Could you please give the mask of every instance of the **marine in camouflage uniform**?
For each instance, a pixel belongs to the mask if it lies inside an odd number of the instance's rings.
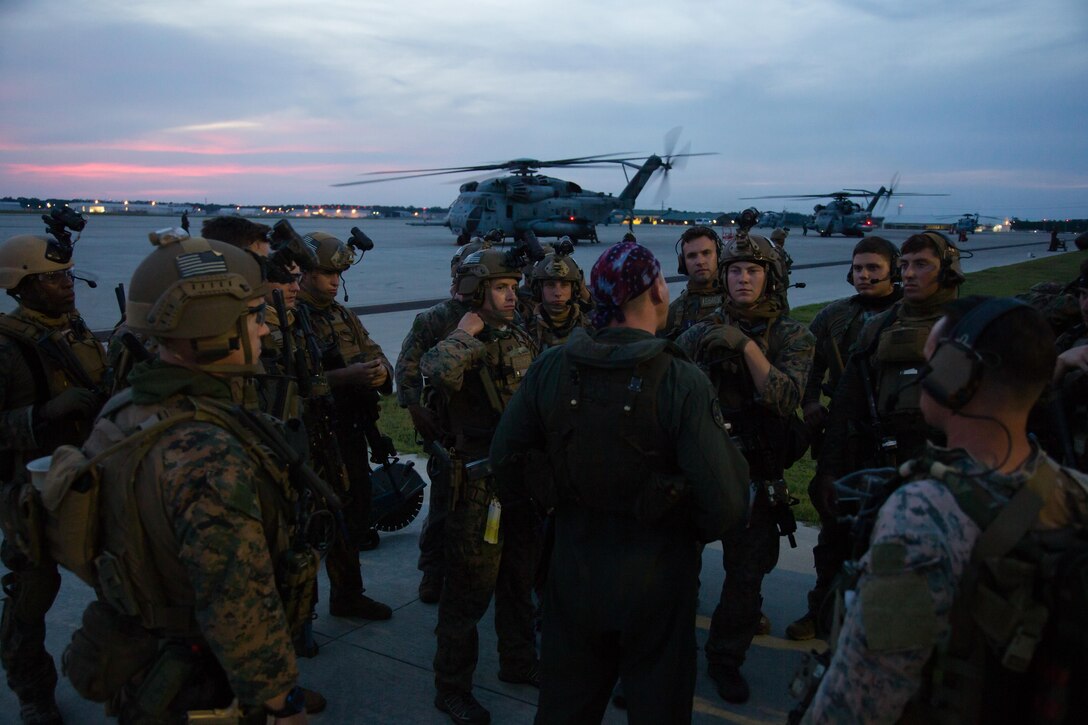
[[[508,252],[483,249],[463,258],[457,277],[457,291],[468,299],[473,309],[462,317],[457,327],[422,356],[419,367],[439,395],[440,420],[444,435],[451,441],[451,507],[445,522],[445,580],[439,604],[435,661],[436,706],[456,722],[489,723],[490,715],[471,695],[472,684],[478,653],[477,627],[494,594],[496,602],[495,624],[499,642],[500,680],[540,685],[532,623],[531,589],[538,556],[537,523],[523,514],[501,515],[488,460],[490,443],[502,412],[535,355],[534,345],[516,317],[516,292],[521,262]]]
[[[584,284],[582,271],[572,257],[558,252],[551,252],[533,266],[530,285],[533,302],[531,315],[527,321],[527,328],[538,350],[542,351],[564,343],[575,329],[590,327],[590,322],[580,303]]]
[[[713,615],[706,650],[710,675],[718,685],[719,694],[729,702],[745,702],[751,693],[740,669],[760,621],[762,578],[778,564],[780,526],[785,532],[792,519],[782,474],[807,448],[796,413],[812,362],[814,338],[803,325],[784,316],[786,285],[785,269],[779,254],[766,237],[746,234],[728,243],[721,262],[728,299],[720,310],[678,337],[677,344],[708,374],[716,389],[723,415],[749,464],[754,498],[747,527],[733,529],[722,540],[725,577],[720,600]]]
[[[678,273],[689,277],[686,287],[676,299],[670,303],[663,336],[673,340],[697,322],[708,317],[725,302],[725,292],[721,283],[718,268],[722,253],[722,240],[712,228],[705,226],[696,226],[685,230],[678,242]]]
[[[854,247],[847,282],[855,287],[857,294],[830,303],[818,312],[808,328],[815,338],[815,354],[801,403],[802,410],[812,438],[812,457],[818,461],[827,410],[822,403],[821,395],[833,396],[851,350],[864,324],[901,298],[902,292],[898,284],[898,250],[889,240],[870,235]],[[786,628],[787,637],[797,640],[806,640],[815,637],[815,620],[832,582],[849,552],[848,530],[839,522],[833,505],[820,495],[815,486],[811,486],[810,498],[820,517],[819,541],[812,551],[818,582],[808,595],[807,614]]]
[[[622,671],[631,722],[673,723],[690,721],[696,672],[695,616],[701,542],[715,539],[743,518],[747,500],[747,465],[725,432],[715,394],[705,377],[669,342],[653,337],[667,314],[667,287],[652,253],[636,244],[622,243],[609,248],[593,268],[594,292],[603,329],[593,334],[578,329],[562,348],[549,350],[536,361],[505,412],[491,449],[506,513],[531,504],[556,508],[555,547],[546,587],[542,635],[543,677],[536,723],[600,722],[618,672]],[[546,455],[557,481],[542,491],[532,483]],[[630,392],[632,380],[640,381],[638,393]]]
[[[472,308],[456,291],[454,281],[450,299],[439,303],[417,315],[401,346],[394,373],[398,404],[407,410],[418,433],[428,448],[433,441],[445,449],[452,441],[443,440],[433,396],[434,388],[425,384],[420,368],[420,361],[424,354],[456,328],[459,321]],[[428,513],[421,530],[419,542],[420,553],[417,567],[423,574],[419,587],[420,599],[426,603],[438,603],[444,577],[444,526],[449,507],[450,471],[439,456],[430,454],[427,463],[427,471],[430,482]],[[451,278],[455,279],[462,258],[480,249],[490,248],[490,242],[478,238],[458,248],[451,261]]]
[[[925,426],[919,406],[918,374],[925,360],[922,350],[926,337],[947,303],[956,297],[958,287],[965,279],[960,268],[959,252],[945,236],[937,232],[927,232],[907,238],[901,248],[900,268],[903,279],[903,298],[864,325],[831,401],[817,474],[819,480],[813,483],[817,494],[837,478],[859,469],[900,464],[921,452],[927,437],[939,443],[939,433]]]
[[[1022,421],[1045,384],[1053,363],[1052,340],[1041,315],[1030,309],[1013,309],[994,317],[975,334],[971,349],[1003,362],[983,370],[977,392],[953,406],[925,389],[922,404],[927,420],[947,433],[949,448],[927,445],[921,456],[901,469],[906,482],[891,481],[894,488],[877,513],[865,552],[853,569],[858,578],[846,608],[827,671],[804,718],[804,723],[981,722],[1026,722],[1036,699],[1022,689],[1024,681],[998,665],[988,642],[967,635],[992,612],[1008,613],[991,600],[980,610],[975,599],[962,601],[973,556],[982,556],[995,572],[1002,557],[1033,559],[1041,549],[1038,542],[1061,529],[1079,529],[1082,535],[1088,525],[1088,476],[1058,467],[1027,435]],[[977,308],[977,299],[965,299],[933,332],[926,344],[927,357],[959,330],[954,326]],[[1030,488],[1039,506],[1019,526],[1004,519],[1005,532],[996,537],[989,525],[1009,508],[1021,505],[1021,489]],[[1036,680],[1035,696],[1045,702],[1048,688],[1081,689],[1083,682],[1063,682],[1053,672]],[[1065,722],[1061,709],[1053,709],[1041,721]],[[966,657],[984,668],[973,673],[958,658]],[[977,647],[985,648],[986,665],[975,659]],[[1005,620],[1003,627],[1017,627],[1017,620]],[[985,546],[989,554],[976,553],[976,546]],[[1012,588],[1015,577],[1003,585]]]
[[[306,310],[323,356],[323,367],[335,400],[336,434],[350,484],[344,514],[350,528],[360,533],[353,542],[342,536],[337,538],[325,559],[330,581],[330,613],[336,616],[350,616],[371,619],[390,619],[392,608],[365,596],[359,554],[360,538],[377,544],[377,532],[370,529],[371,501],[370,470],[367,460],[368,443],[367,428],[375,424],[379,414],[377,393],[392,393],[392,365],[355,315],[335,300],[342,273],[353,263],[354,257],[349,247],[334,236],[321,232],[315,232],[303,238],[317,259],[315,267],[304,275],[297,303]]]
[[[16,496],[25,475],[25,463],[49,454],[60,444],[81,444],[88,434],[95,414],[105,399],[100,389],[106,375],[104,351],[75,309],[70,245],[64,262],[45,256],[58,242],[41,237],[22,234],[0,243],[0,286],[21,303],[14,312],[0,316],[0,483],[4,486],[3,519],[17,515]],[[9,685],[19,698],[24,723],[54,723],[62,721],[53,699],[57,676],[53,659],[45,648],[45,616],[59,591],[60,579],[55,562],[48,559],[35,564],[14,543],[12,532],[6,531],[0,551],[4,565],[11,571],[2,578],[5,597],[0,633],[0,654]]]
[[[305,705],[292,646],[292,630],[301,625],[299,613],[290,621],[285,605],[295,590],[312,591],[317,559],[310,547],[294,548],[296,492],[288,482],[287,466],[260,435],[240,423],[244,381],[238,374],[257,372],[261,336],[264,332],[261,269],[252,257],[229,245],[203,238],[155,237],[158,248],[136,269],[128,296],[129,324],[140,334],[158,338],[161,360],[137,364],[130,376],[131,387],[109,401],[83,450],[87,457],[101,454],[100,530],[103,536],[93,575],[100,599],[90,605],[65,657],[65,672],[83,695],[108,700],[124,722],[184,722],[190,712],[228,707],[236,698],[245,722],[264,722],[270,712],[276,718],[300,718]],[[190,292],[213,281],[222,294],[197,297]]]

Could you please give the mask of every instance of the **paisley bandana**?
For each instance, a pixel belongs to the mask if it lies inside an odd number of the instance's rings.
[[[595,306],[593,322],[596,327],[601,328],[609,325],[613,320],[624,322],[624,316],[621,308],[627,302],[642,294],[653,285],[660,272],[660,264],[649,249],[635,242],[622,242],[612,246],[604,252],[594,265],[591,272],[591,291]]]

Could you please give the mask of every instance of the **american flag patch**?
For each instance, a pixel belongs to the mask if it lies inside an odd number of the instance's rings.
[[[302,241],[309,249],[312,252],[316,255],[318,251],[319,243],[313,239],[311,235],[307,234],[302,237]]]
[[[176,265],[181,278],[225,273],[229,272],[225,260],[221,253],[210,250],[197,253],[183,254],[176,258]]]

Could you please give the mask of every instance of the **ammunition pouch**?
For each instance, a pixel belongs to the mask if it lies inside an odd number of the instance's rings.
[[[99,504],[100,468],[89,461],[80,449],[70,445],[62,445],[56,449],[41,492],[42,506],[45,512],[45,533],[53,559],[88,583],[94,585],[96,581],[93,564],[98,551],[99,537]]]
[[[276,581],[278,592],[282,601],[293,640],[298,640],[302,635],[304,626],[310,621],[316,598],[316,582],[319,560],[313,549],[306,547],[302,549],[293,548],[282,552],[277,561]]]
[[[490,459],[481,459],[466,463],[456,462],[451,476],[459,480],[454,490],[454,507],[459,503],[466,502],[485,507],[489,505],[494,496],[493,476]]]
[[[45,532],[45,514],[42,508],[39,494],[32,484],[26,480],[25,474],[21,473],[14,480],[3,484],[0,488],[0,524],[5,540],[29,560],[31,565],[39,565],[48,549]]]
[[[92,601],[83,613],[82,626],[73,633],[72,640],[62,656],[62,670],[80,696],[95,702],[106,702],[115,697],[125,685],[153,662],[159,650],[159,639],[142,627],[138,618],[126,616],[102,601]]]

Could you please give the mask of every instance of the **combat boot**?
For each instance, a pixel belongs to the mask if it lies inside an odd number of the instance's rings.
[[[63,719],[54,699],[51,698],[22,703],[20,707],[21,720],[24,725],[63,725]]]
[[[420,599],[423,603],[430,604],[438,603],[440,599],[443,583],[443,575],[431,572],[424,572],[420,582],[418,590]]]
[[[491,720],[490,714],[474,697],[470,692],[439,692],[436,696],[434,703],[437,709],[448,714],[455,723],[463,723],[469,725],[488,725]]]
[[[498,679],[504,682],[512,684],[527,684],[539,689],[541,681],[541,671],[539,663],[534,663],[527,667],[517,670],[505,670],[500,668],[498,675]]]
[[[815,626],[815,620],[811,613],[807,613],[803,616],[786,627],[786,636],[790,639],[796,641],[805,641],[814,639],[816,635]]]
[[[303,687],[305,710],[308,715],[321,713],[327,708],[327,701],[325,697],[316,691]]]
[[[746,702],[750,696],[750,688],[744,677],[740,672],[739,668],[735,666],[719,664],[711,664],[708,669],[708,673],[711,679],[716,683],[719,695],[728,702],[738,704]]]
[[[330,597],[329,608],[330,615],[338,617],[351,617],[375,620],[389,620],[392,616],[392,609],[387,605],[376,601],[359,592],[345,597]]]

